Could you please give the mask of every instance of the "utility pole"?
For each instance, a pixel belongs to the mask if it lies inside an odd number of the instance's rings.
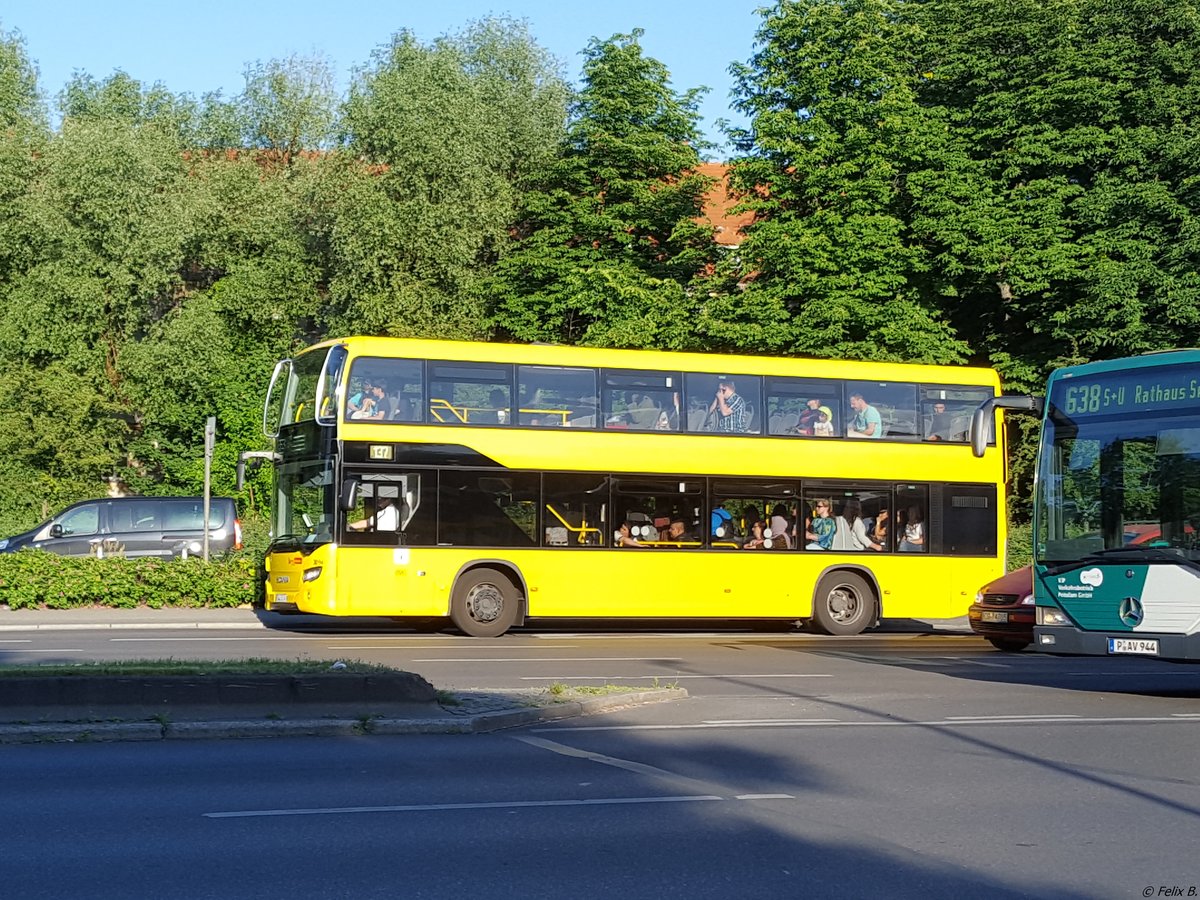
[[[211,464],[215,441],[216,420],[215,416],[209,416],[206,421],[204,436],[204,472],[203,495],[203,559],[206,564],[209,560],[209,545],[211,493]]]

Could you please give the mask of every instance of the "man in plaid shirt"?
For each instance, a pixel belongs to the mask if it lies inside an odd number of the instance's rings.
[[[736,393],[734,384],[732,380],[722,379],[719,383],[718,390],[710,412],[717,412],[717,417],[715,430],[719,432],[728,432],[747,433],[750,428],[750,414],[745,400]]]

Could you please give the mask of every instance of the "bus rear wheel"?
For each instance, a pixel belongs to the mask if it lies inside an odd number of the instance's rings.
[[[826,574],[819,581],[815,595],[812,621],[817,630],[830,635],[858,635],[873,622],[877,602],[874,591],[863,577],[851,572],[839,571]]]
[[[505,633],[517,619],[519,595],[511,580],[500,571],[489,568],[481,568],[467,572],[458,579],[451,600],[451,619],[454,625],[466,635],[474,637],[494,637]]]

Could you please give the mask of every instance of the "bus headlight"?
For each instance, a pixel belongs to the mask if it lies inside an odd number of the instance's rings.
[[[322,574],[322,567],[319,566],[306,569],[303,572],[302,578],[304,582],[310,582],[315,580]]]
[[[1036,625],[1057,626],[1069,625],[1070,623],[1066,615],[1061,611],[1055,608],[1038,606],[1036,609]]]

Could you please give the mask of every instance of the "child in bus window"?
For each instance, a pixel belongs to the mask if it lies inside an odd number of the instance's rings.
[[[813,427],[813,432],[816,436],[829,437],[834,437],[834,430],[832,420],[832,413],[829,407],[823,406],[818,409],[819,416]]]

